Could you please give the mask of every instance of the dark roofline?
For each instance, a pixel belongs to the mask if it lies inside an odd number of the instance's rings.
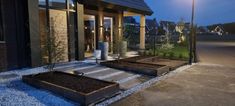
[[[103,7],[107,9],[117,10],[117,11],[119,10],[132,12],[145,15],[152,15],[153,13],[153,12],[144,1],[145,0],[134,0],[136,1],[128,0],[78,0],[78,2],[83,4],[86,5],[94,6],[99,7],[99,6]],[[54,6],[54,8],[58,8],[59,9],[65,6],[63,3],[58,2],[54,1],[56,2],[53,2]],[[45,5],[40,5],[38,6],[42,7]],[[141,2],[136,2],[138,1],[143,1]],[[123,2],[120,2],[121,1]]]
[[[153,12],[147,5],[144,1],[145,0],[141,0],[143,1],[142,4],[143,2],[145,6],[144,10],[143,8],[139,8],[131,6],[127,4],[123,5],[125,4],[121,4],[115,3],[115,0],[110,0],[111,1],[105,0],[86,0],[82,1],[87,5],[100,6],[110,9],[119,10],[128,11],[141,14],[146,15],[152,15],[153,13]],[[126,3],[128,3],[127,1]],[[117,1],[119,0],[116,0]],[[127,5],[129,6],[126,6]]]

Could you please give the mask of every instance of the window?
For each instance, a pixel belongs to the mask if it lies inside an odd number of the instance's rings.
[[[2,8],[1,4],[2,4],[0,0],[0,7],[1,5],[0,10],[0,41],[4,41],[3,27],[2,13],[2,11],[1,6]]]

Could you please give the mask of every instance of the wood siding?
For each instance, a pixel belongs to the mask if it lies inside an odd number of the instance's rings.
[[[6,54],[6,50],[5,43],[0,43],[0,58],[1,56],[0,61],[0,72],[6,70],[7,66],[7,62],[6,57],[7,57]]]
[[[20,68],[29,67],[31,64],[30,57],[30,46],[29,42],[30,40],[29,35],[28,20],[27,1],[25,0],[1,0],[2,8],[3,27],[4,31],[5,41],[5,50],[7,53],[7,68],[10,69]]]

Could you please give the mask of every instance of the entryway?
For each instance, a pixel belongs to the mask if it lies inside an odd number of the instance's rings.
[[[84,29],[85,41],[84,46],[85,44],[85,57],[88,58],[92,57],[94,52],[94,50],[98,49],[98,45],[99,41],[104,41],[109,43],[109,53],[111,54],[113,51],[113,17],[104,17],[104,22],[103,29],[104,27],[104,32],[103,37],[102,35],[103,40],[100,40],[99,36],[98,38],[97,28],[98,30],[97,21],[97,16],[95,15],[90,15],[86,14],[88,15],[84,15]]]

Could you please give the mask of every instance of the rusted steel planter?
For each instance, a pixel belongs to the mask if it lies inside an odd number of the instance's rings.
[[[150,58],[153,56],[134,56],[136,57],[124,58],[126,59],[121,59],[121,61],[130,62],[137,62],[139,60]]]
[[[169,66],[170,70],[170,71],[175,70],[175,69],[188,64],[188,62],[184,60],[172,59],[161,58],[157,56],[135,56],[137,57],[133,57],[119,60],[122,61],[136,63],[144,63],[158,65],[162,65]]]
[[[188,62],[187,61],[172,59],[165,59],[157,57],[151,57],[147,58],[136,60],[136,62],[143,63],[154,64],[161,65],[165,65],[170,67],[170,71],[175,70],[175,69],[188,64]]]
[[[101,65],[106,66],[112,68],[114,68],[118,69],[132,72],[137,73],[153,76],[159,76],[169,72],[169,67],[164,65],[149,64],[147,63],[130,62],[128,62],[120,60],[121,61],[116,60],[115,61],[101,62]]]
[[[75,74],[71,74],[60,72],[54,71],[56,72],[50,72],[33,75],[29,75],[25,76],[22,77],[23,82],[24,82],[35,87],[45,89],[62,96],[66,98],[70,99],[76,102],[78,102],[82,105],[88,105],[92,103],[95,103],[105,98],[110,97],[116,94],[119,90],[119,84],[113,82],[109,82],[95,79],[83,76],[80,76]]]

